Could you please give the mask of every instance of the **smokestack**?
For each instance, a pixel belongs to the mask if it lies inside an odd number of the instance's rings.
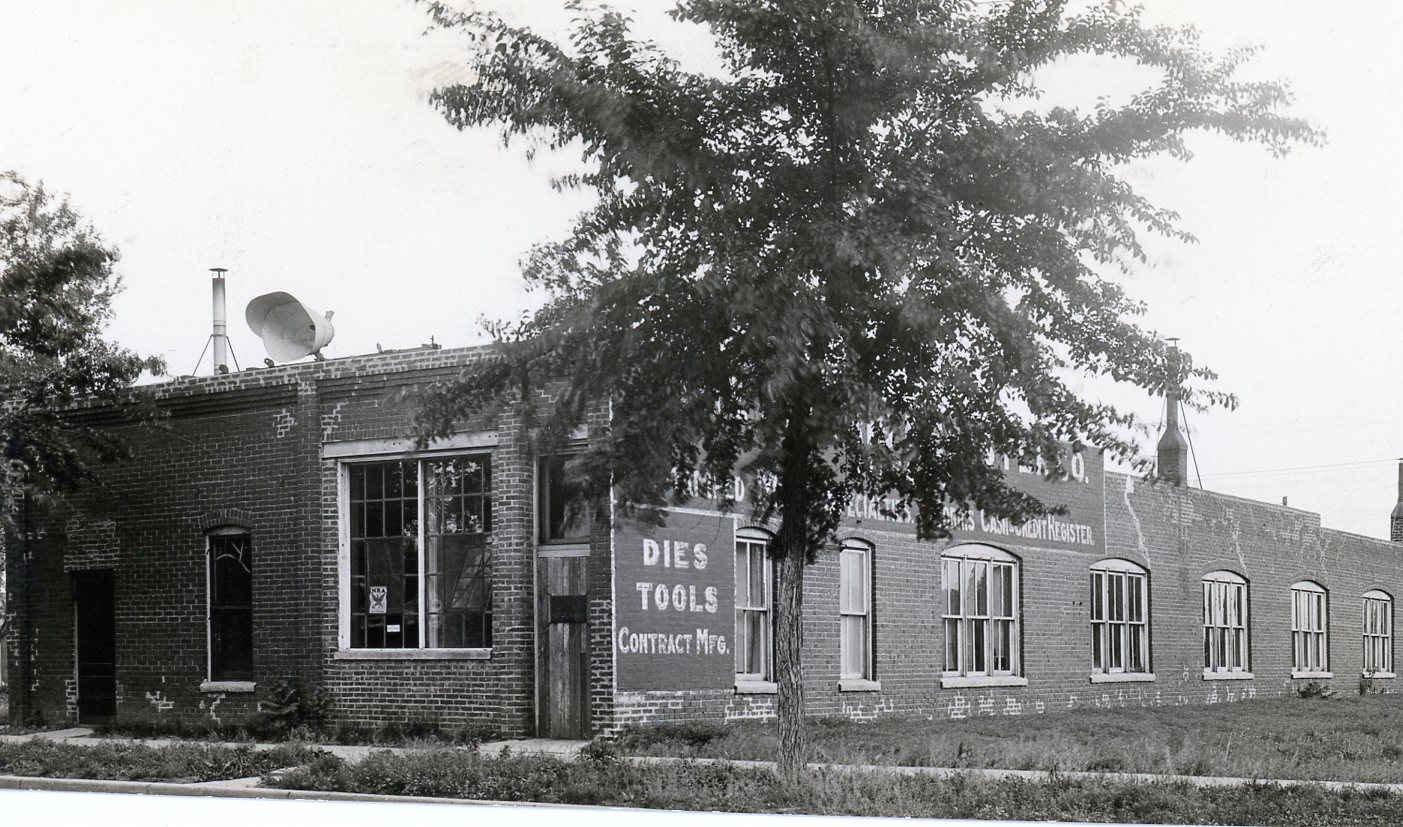
[[[1390,516],[1390,540],[1395,543],[1403,542],[1403,459],[1400,459],[1399,472],[1399,498]]]
[[[1166,393],[1166,406],[1165,429],[1157,445],[1158,458],[1157,467],[1159,479],[1176,486],[1185,486],[1188,480],[1188,443],[1180,428],[1179,418],[1180,406],[1180,358],[1176,338],[1170,338],[1170,366],[1172,373],[1172,381]]]
[[[210,269],[212,276],[213,326],[212,336],[213,348],[213,368],[216,374],[228,374],[228,352],[226,298],[224,274],[228,271],[224,268],[216,267]]]

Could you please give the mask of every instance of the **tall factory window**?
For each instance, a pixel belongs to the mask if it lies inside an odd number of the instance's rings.
[[[352,648],[387,649],[429,648],[433,649],[484,648],[492,646],[492,600],[491,551],[487,541],[491,527],[491,467],[488,455],[461,456],[346,464],[349,570],[350,644]]]
[[[736,681],[773,681],[772,662],[773,649],[771,608],[772,600],[772,566],[768,550],[769,536],[757,530],[747,529],[737,533],[735,541],[735,610],[736,614],[735,657]]]
[[[1291,590],[1292,670],[1294,677],[1328,676],[1328,594],[1323,587],[1313,581],[1301,581],[1292,585]]]
[[[944,637],[944,675],[953,677],[1016,676],[1020,670],[1019,587],[1019,562],[1013,555],[992,547],[966,544],[947,550],[942,556],[942,617]]]
[[[1106,560],[1091,567],[1089,604],[1093,674],[1134,676],[1150,674],[1150,653],[1147,572],[1137,564],[1124,560]]]
[[[872,545],[859,540],[846,540],[840,548],[840,586],[839,593],[840,637],[840,680],[870,680],[874,679],[873,658],[873,620]]]
[[[208,610],[209,678],[214,681],[248,681],[253,679],[252,597],[253,589],[251,536],[242,529],[215,529],[208,537]]]
[[[1248,587],[1245,578],[1228,571],[1214,571],[1205,576],[1202,582],[1204,640],[1204,677],[1217,677],[1234,674],[1244,674],[1250,672],[1248,624]]]
[[[1381,590],[1370,590],[1363,595],[1363,651],[1362,670],[1364,674],[1376,677],[1390,677],[1394,674],[1392,656],[1392,597]]]

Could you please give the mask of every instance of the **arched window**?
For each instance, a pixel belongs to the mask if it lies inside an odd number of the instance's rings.
[[[840,626],[840,680],[873,680],[873,624],[872,605],[873,599],[872,570],[873,547],[865,541],[850,539],[843,542],[840,549],[840,585],[839,604]]]
[[[735,539],[735,668],[737,681],[772,681],[772,569],[768,548],[772,536],[762,530],[747,528],[737,532]]]
[[[942,554],[943,626],[945,645],[944,674],[948,676],[1015,676],[1020,673],[1019,590],[1019,561],[1013,555],[993,547],[978,545],[960,545],[947,550]]]
[[[1378,590],[1371,590],[1363,594],[1363,674],[1373,676],[1390,676],[1394,673],[1392,661],[1392,598],[1388,593]]]
[[[1324,676],[1328,674],[1328,594],[1324,587],[1312,581],[1301,581],[1291,585],[1292,672],[1294,677]]]
[[[252,629],[253,565],[251,535],[242,527],[226,526],[213,529],[207,533],[208,577],[208,674],[211,681],[253,681],[253,633]]]
[[[1147,675],[1151,672],[1149,643],[1148,576],[1144,568],[1128,560],[1110,559],[1093,565],[1090,570],[1090,623],[1093,673],[1104,675]]]
[[[1214,571],[1205,576],[1202,582],[1204,639],[1204,677],[1210,677],[1249,672],[1248,599],[1248,586],[1244,578],[1230,571]]]

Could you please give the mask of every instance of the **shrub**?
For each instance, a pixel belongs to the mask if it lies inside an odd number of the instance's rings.
[[[1303,699],[1327,699],[1332,698],[1335,694],[1335,690],[1326,685],[1316,681],[1311,681],[1303,685],[1296,686],[1296,692],[1299,697]]]
[[[297,678],[282,678],[275,682],[269,692],[267,699],[258,701],[258,712],[251,723],[250,730],[257,735],[270,735],[274,737],[284,737],[296,731],[309,735],[324,723],[330,711],[330,698],[321,687],[316,687],[309,692],[304,692]]]

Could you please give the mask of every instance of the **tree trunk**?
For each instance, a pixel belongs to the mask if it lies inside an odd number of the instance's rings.
[[[777,768],[780,779],[787,784],[798,784],[806,768],[808,756],[808,741],[804,726],[804,703],[801,661],[803,643],[802,626],[802,604],[806,549],[801,547],[784,548],[778,567],[777,597],[774,622],[778,725],[780,738]]]

